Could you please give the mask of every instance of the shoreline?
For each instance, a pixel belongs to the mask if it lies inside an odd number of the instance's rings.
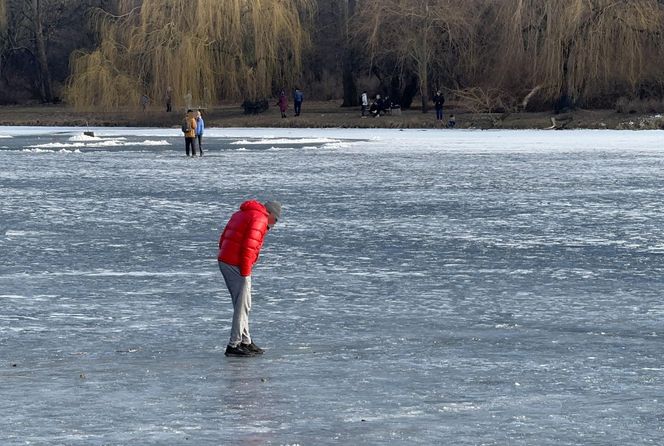
[[[579,110],[558,114],[551,112],[525,112],[508,114],[492,113],[470,113],[452,106],[446,108],[443,123],[436,122],[434,109],[423,114],[419,109],[404,110],[398,115],[388,115],[377,117],[361,117],[359,107],[340,107],[340,101],[304,101],[301,116],[293,117],[291,104],[287,118],[281,118],[278,108],[272,105],[266,112],[254,115],[246,115],[239,104],[224,104],[202,109],[206,127],[265,128],[400,128],[427,129],[444,128],[451,113],[456,117],[456,128],[465,129],[647,129],[664,129],[664,116],[657,114],[629,114],[619,113],[614,110]],[[181,107],[170,113],[153,105],[144,110],[126,108],[109,111],[89,110],[79,110],[63,105],[29,105],[25,106],[0,106],[0,126],[136,127],[179,128],[185,110]]]

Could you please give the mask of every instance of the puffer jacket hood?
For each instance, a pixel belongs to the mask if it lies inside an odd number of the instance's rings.
[[[264,213],[267,217],[268,213],[266,209],[263,204],[256,200],[247,200],[241,204],[240,209],[242,211],[246,211],[253,210]]]

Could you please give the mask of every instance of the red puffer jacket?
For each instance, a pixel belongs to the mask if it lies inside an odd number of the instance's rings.
[[[219,244],[218,260],[228,264],[238,266],[243,277],[251,275],[252,267],[258,259],[268,227],[268,212],[260,202],[253,200],[243,202],[238,211],[232,215],[220,237]]]

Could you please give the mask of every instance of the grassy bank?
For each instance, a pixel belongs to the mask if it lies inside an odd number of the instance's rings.
[[[302,114],[295,118],[290,109],[287,118],[282,118],[274,103],[266,112],[255,115],[246,115],[239,104],[224,104],[206,109],[204,115],[207,127],[280,127],[323,128],[327,127],[342,128],[441,128],[441,124],[436,121],[433,109],[424,114],[418,109],[402,111],[400,115],[361,118],[359,108],[343,108],[338,101],[310,101],[303,104]],[[481,114],[467,112],[453,105],[445,109],[445,122],[452,112],[456,117],[457,128],[470,128],[487,129],[496,128],[513,129],[578,128],[601,129],[664,129],[664,118],[658,115],[621,114],[613,110],[579,110],[562,114],[547,113]],[[180,109],[167,114],[164,108],[153,105],[146,110],[128,109],[107,111],[101,110],[78,110],[62,105],[34,106],[0,106],[0,126],[101,126],[156,127],[179,128],[184,110]]]

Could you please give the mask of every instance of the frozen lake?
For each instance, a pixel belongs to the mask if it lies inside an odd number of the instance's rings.
[[[664,443],[664,136],[661,131],[503,131],[425,130],[208,129],[204,158],[186,159],[179,129],[93,129],[95,138],[83,137],[81,129],[0,127],[0,432],[2,445],[659,445]],[[253,276],[254,304],[250,319],[253,338],[267,353],[257,358],[225,358],[224,352],[230,329],[231,303],[216,263],[218,235],[230,215],[248,198],[281,200],[284,217],[270,234]]]

